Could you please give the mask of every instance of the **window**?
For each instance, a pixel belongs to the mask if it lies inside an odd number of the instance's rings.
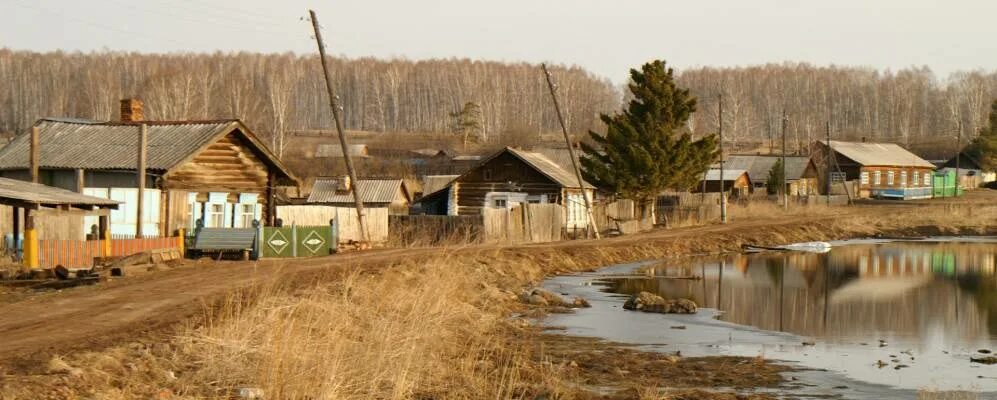
[[[931,174],[929,173],[925,173],[923,177],[925,187],[926,186],[931,186]]]
[[[214,204],[208,204],[206,211],[206,216],[205,227],[225,227],[224,218],[224,214],[225,204],[212,203]]]
[[[881,171],[874,171],[873,174],[873,184],[876,185],[880,185],[881,183]]]
[[[507,206],[507,200],[505,199],[494,199],[493,203],[495,207],[504,208]]]
[[[895,179],[895,175],[894,171],[888,171],[887,174],[887,185],[890,186],[894,185]]]
[[[236,224],[237,227],[241,227],[246,228],[253,227],[253,222],[255,218],[256,204],[238,204]]]
[[[900,174],[900,186],[906,186],[907,184],[907,172],[905,171],[901,171]]]
[[[860,183],[863,185],[868,185],[869,183],[869,173],[867,172],[862,172],[860,175]]]
[[[918,171],[913,171],[912,176],[911,186],[917,186],[920,182],[920,176]]]

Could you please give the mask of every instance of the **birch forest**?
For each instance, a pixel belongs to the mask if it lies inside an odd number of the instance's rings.
[[[291,131],[328,131],[333,124],[317,55],[238,53],[192,54],[146,54],[115,52],[81,53],[41,53],[0,49],[0,132],[20,133],[42,117],[76,117],[100,120],[117,119],[119,98],[136,97],[144,100],[146,119],[168,120],[241,118],[280,154]],[[785,110],[789,148],[794,151],[805,149],[810,141],[823,139],[827,121],[835,138],[898,142],[933,158],[954,150],[960,128],[966,144],[985,122],[991,100],[997,97],[997,71],[966,71],[940,77],[925,67],[886,71],[868,68],[784,63],[732,68],[705,67],[678,71],[678,81],[698,98],[698,109],[687,126],[694,133],[717,132],[718,95],[723,93],[725,142],[738,152],[766,150],[778,140]],[[334,58],[331,64],[334,85],[342,103],[347,130],[381,132],[453,133],[460,129],[455,117],[468,102],[480,106],[482,139],[501,142],[504,136],[510,140],[523,132],[552,133],[559,129],[539,65],[450,59],[420,61]],[[597,114],[617,110],[622,103],[622,88],[579,67],[553,66],[553,74],[570,132],[602,131]]]

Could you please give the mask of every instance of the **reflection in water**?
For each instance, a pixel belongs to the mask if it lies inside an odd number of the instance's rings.
[[[995,272],[996,244],[989,243],[886,243],[882,244],[843,246],[824,254],[802,253],[766,253],[734,255],[719,259],[699,259],[678,267],[662,265],[648,269],[649,278],[624,278],[608,280],[609,291],[630,294],[645,291],[657,293],[667,298],[683,297],[692,299],[702,306],[723,310],[722,320],[769,330],[826,338],[857,338],[873,341],[880,335],[909,338],[916,341],[941,334],[942,347],[993,340],[997,335],[997,280]],[[666,277],[701,275],[703,280],[671,279]]]

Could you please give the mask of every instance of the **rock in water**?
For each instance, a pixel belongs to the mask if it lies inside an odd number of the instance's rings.
[[[970,361],[974,363],[979,363],[988,365],[997,364],[997,356],[984,356],[982,357],[972,357],[971,356]]]
[[[641,292],[638,294],[630,297],[625,303],[623,308],[629,310],[637,310],[646,312],[663,313],[690,314],[695,314],[698,310],[697,305],[692,301],[688,299],[684,299],[666,300],[662,297],[648,292]]]
[[[666,301],[660,296],[647,292],[640,292],[639,294],[631,296],[624,304],[623,308],[629,310],[646,310],[649,308],[657,308],[666,305]]]

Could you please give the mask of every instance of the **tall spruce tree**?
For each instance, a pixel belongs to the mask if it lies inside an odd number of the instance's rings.
[[[994,100],[991,107],[988,126],[981,128],[979,134],[970,144],[966,149],[965,154],[979,163],[981,168],[988,170],[997,170],[997,100]]]
[[[631,81],[628,87],[634,97],[622,112],[612,115],[601,114],[601,119],[606,125],[606,134],[588,132],[595,146],[582,143],[583,156],[580,160],[586,180],[600,187],[612,190],[622,197],[644,202],[652,200],[664,189],[686,190],[698,182],[703,173],[718,156],[716,136],[711,134],[695,141],[684,126],[696,108],[696,100],[688,91],[676,85],[672,70],[662,59],[643,64],[641,70],[630,70]]]

